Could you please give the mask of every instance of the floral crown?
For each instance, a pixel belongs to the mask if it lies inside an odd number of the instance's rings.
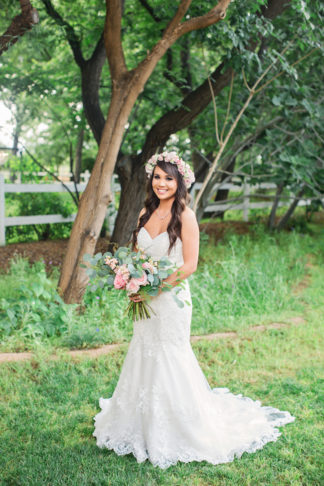
[[[192,184],[195,180],[194,174],[189,165],[174,152],[165,152],[153,155],[148,161],[145,166],[146,173],[150,177],[154,170],[154,168],[157,164],[158,161],[163,161],[168,162],[176,166],[179,172],[183,177],[186,188],[188,189]]]

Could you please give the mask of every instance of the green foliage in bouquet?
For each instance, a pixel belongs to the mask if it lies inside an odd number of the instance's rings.
[[[151,297],[157,296],[160,291],[166,291],[171,290],[172,286],[163,281],[176,270],[174,265],[166,256],[158,260],[154,260],[148,256],[141,250],[136,252],[126,247],[121,247],[113,254],[110,252],[103,253],[98,253],[93,256],[85,254],[83,259],[88,265],[81,264],[82,267],[86,268],[86,272],[90,279],[89,286],[90,291],[96,292],[98,288],[106,288],[108,291],[113,289],[122,290],[126,292],[128,296],[137,295],[143,296],[144,300],[140,302],[135,302],[131,300],[125,312],[134,320],[145,319],[150,318],[150,312],[154,312],[146,301]],[[174,292],[173,296],[179,306],[183,307],[183,302],[178,299]]]

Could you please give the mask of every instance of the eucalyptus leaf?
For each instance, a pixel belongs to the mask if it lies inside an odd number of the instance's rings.
[[[184,302],[178,298],[176,294],[172,293],[172,295],[175,301],[178,306],[178,307],[183,308],[184,306]]]

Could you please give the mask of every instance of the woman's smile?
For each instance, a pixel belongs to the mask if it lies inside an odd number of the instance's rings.
[[[158,197],[159,199],[164,198],[162,199],[169,198],[175,196],[177,189],[177,183],[176,179],[171,176],[167,173],[163,171],[160,167],[156,166],[154,171],[154,175],[152,181],[152,187],[154,192]]]

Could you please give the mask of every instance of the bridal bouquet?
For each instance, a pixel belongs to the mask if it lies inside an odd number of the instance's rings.
[[[90,290],[94,292],[100,287],[109,290],[115,289],[124,291],[129,296],[136,294],[143,296],[156,296],[160,290],[165,291],[171,290],[172,286],[165,283],[162,285],[164,279],[174,272],[174,266],[166,257],[162,257],[160,260],[156,261],[146,255],[141,251],[135,252],[126,247],[120,247],[114,254],[107,252],[103,254],[99,252],[93,256],[85,253],[83,260],[88,263],[88,266],[82,264],[90,280]],[[135,302],[131,300],[125,312],[134,320],[150,318],[150,311],[154,312],[145,301]],[[181,308],[184,304],[174,295],[176,301]]]

